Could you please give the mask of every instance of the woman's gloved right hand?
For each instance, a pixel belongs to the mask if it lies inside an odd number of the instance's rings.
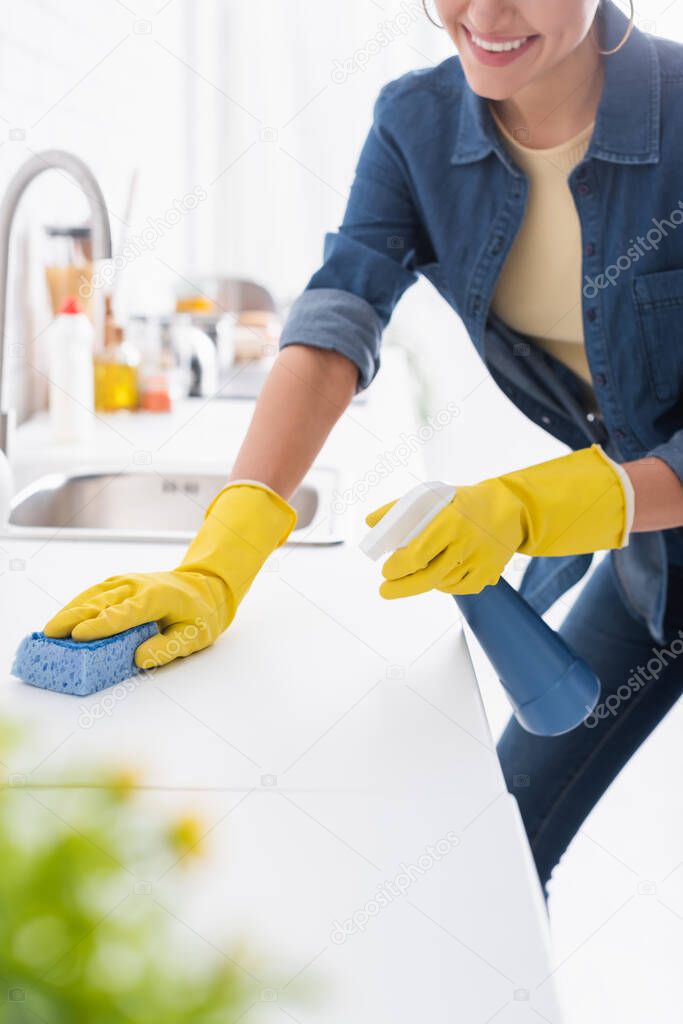
[[[44,626],[45,636],[88,641],[104,638],[146,622],[157,621],[160,633],[140,645],[134,654],[138,668],[151,669],[209,646],[231,624],[239,605],[267,557],[286,541],[296,524],[298,514],[284,498],[265,485],[255,481],[237,481],[229,484],[215,497],[206,512],[204,522],[178,567],[167,572],[135,573],[113,576],[77,595]]]

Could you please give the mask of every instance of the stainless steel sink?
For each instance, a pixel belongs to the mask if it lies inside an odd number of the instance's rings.
[[[159,471],[141,470],[77,472],[71,475],[53,474],[43,477],[20,492],[10,506],[7,533],[13,536],[50,537],[58,533],[61,539],[143,540],[164,542],[189,541],[201,525],[205,511],[214,496],[226,483],[228,473]],[[314,467],[290,500],[298,515],[297,526],[290,536],[288,544],[328,545],[342,542],[341,521],[333,506],[333,494],[338,482],[335,470]]]

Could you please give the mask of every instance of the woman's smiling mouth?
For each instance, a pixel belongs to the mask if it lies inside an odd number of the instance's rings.
[[[490,66],[505,66],[516,60],[523,54],[529,50],[540,37],[536,34],[525,36],[497,36],[489,34],[474,34],[467,26],[463,25],[470,50],[481,63]]]

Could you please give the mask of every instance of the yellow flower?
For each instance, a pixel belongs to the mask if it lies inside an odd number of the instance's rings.
[[[116,771],[107,777],[106,784],[107,788],[113,792],[116,796],[122,799],[127,799],[132,793],[141,783],[137,773],[131,769],[121,769]]]
[[[181,817],[171,824],[169,832],[169,838],[171,843],[176,850],[184,855],[201,856],[203,852],[202,840],[206,832],[206,826],[200,819],[193,815],[189,814]]]

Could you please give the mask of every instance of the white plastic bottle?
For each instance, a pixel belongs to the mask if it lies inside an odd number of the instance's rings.
[[[87,441],[92,435],[94,422],[94,332],[92,324],[75,297],[68,297],[62,304],[58,314],[47,332],[47,340],[49,372],[49,403],[52,438],[54,442],[67,444]]]

